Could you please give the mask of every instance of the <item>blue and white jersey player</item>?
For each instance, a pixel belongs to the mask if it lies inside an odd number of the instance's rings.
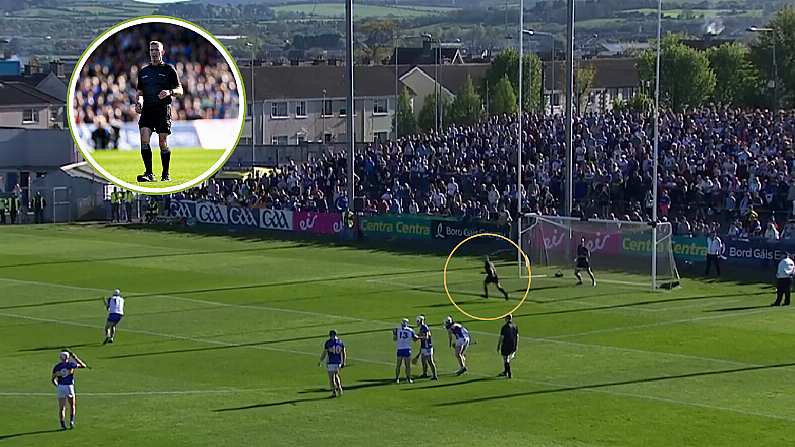
[[[108,312],[105,328],[105,339],[103,344],[112,343],[113,344],[116,330],[116,325],[122,320],[124,313],[124,299],[121,295],[119,289],[115,289],[111,296],[104,300],[105,306]]]
[[[455,339],[455,355],[460,368],[455,374],[460,375],[467,371],[465,353],[470,343],[470,338],[468,330],[464,326],[459,323],[455,322],[451,316],[448,316],[443,323],[443,324],[448,331],[448,339],[450,347],[453,348],[453,339]]]
[[[52,368],[52,382],[56,389],[57,398],[59,406],[59,417],[61,428],[66,431],[65,415],[67,402],[70,407],[70,427],[74,429],[76,410],[76,397],[74,385],[74,374],[76,369],[88,367],[85,363],[73,353],[68,350],[59,353],[59,362]]]
[[[325,358],[328,361],[326,362],[329,381],[332,392],[331,397],[341,396],[343,393],[339,372],[345,365],[347,354],[345,346],[341,339],[338,338],[336,330],[329,330],[329,337],[326,341],[320,359],[320,365]]]
[[[432,334],[430,328],[426,323],[425,315],[420,315],[416,317],[416,322],[419,329],[420,351],[414,359],[412,363],[416,364],[417,360],[421,357],[423,371],[422,378],[428,378],[428,367],[430,366],[432,374],[431,380],[438,380],[436,367],[433,355],[433,349]]]
[[[413,383],[411,372],[411,359],[412,355],[411,350],[413,342],[419,339],[419,338],[409,324],[409,320],[404,318],[401,322],[401,326],[393,330],[393,338],[396,342],[397,352],[397,359],[395,373],[396,383],[400,384],[400,373],[401,363],[405,365],[405,373],[406,379],[409,383]]]

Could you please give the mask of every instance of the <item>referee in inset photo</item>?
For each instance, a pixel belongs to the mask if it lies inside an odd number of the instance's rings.
[[[501,327],[500,336],[498,341],[497,350],[503,356],[504,370],[498,376],[503,377],[512,378],[511,364],[510,363],[515,356],[518,346],[518,329],[512,320],[512,314],[505,315],[505,324]]]
[[[168,146],[167,138],[171,131],[171,106],[172,98],[183,95],[183,89],[174,66],[164,63],[163,58],[165,51],[163,44],[158,41],[150,41],[149,47],[150,64],[141,69],[138,73],[137,84],[138,95],[134,111],[140,115],[139,124],[141,143],[141,155],[145,170],[144,174],[137,177],[138,182],[156,182],[152,166],[152,151],[150,145],[151,136],[153,132],[158,134],[160,153],[162,168],[161,181],[170,181],[169,171],[171,152]]]

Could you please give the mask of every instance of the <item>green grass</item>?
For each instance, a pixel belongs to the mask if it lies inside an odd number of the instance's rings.
[[[172,149],[170,168],[170,175],[172,180],[168,182],[144,183],[139,184],[150,187],[166,187],[183,184],[201,175],[223,155],[223,150],[212,150],[197,148]],[[136,177],[144,172],[140,151],[131,150],[129,151],[95,151],[91,154],[97,162],[116,177],[131,183],[138,183]],[[161,171],[161,163],[158,149],[153,147],[153,169],[158,179]]]
[[[4,227],[0,231],[0,353],[5,363],[0,377],[0,440],[15,446],[42,446],[65,442],[89,445],[139,446],[284,445],[398,446],[420,436],[426,445],[450,444],[451,439],[467,446],[523,445],[540,446],[787,446],[795,436],[795,385],[792,380],[795,337],[792,308],[766,308],[773,296],[770,286],[684,280],[682,289],[657,293],[607,282],[612,276],[598,272],[600,287],[573,287],[573,279],[535,278],[530,300],[515,314],[522,338],[511,381],[494,378],[502,365],[495,351],[498,323],[463,320],[474,336],[467,375],[454,377],[455,363],[439,324],[448,313],[458,317],[441,291],[439,272],[445,257],[330,245],[320,242],[161,232],[97,225]],[[394,385],[394,347],[390,331],[402,317],[411,318],[425,312],[434,332],[441,381]],[[69,345],[94,368],[77,373],[78,427],[74,432],[57,433],[56,403],[48,379],[60,348]],[[329,328],[336,328],[349,349],[350,365],[341,372],[347,391],[341,399],[328,400],[326,372],[316,363]],[[455,293],[468,311],[497,314],[516,301],[478,299],[480,277],[475,271],[454,277]],[[117,286],[128,297],[126,314],[113,345],[101,346],[104,309],[99,300]]]
[[[380,17],[410,18],[444,14],[459,10],[459,8],[443,7],[400,6],[396,7],[392,6],[382,6],[365,4],[356,6],[354,12],[357,19],[363,18]],[[330,3],[318,3],[317,5],[310,3],[296,3],[277,6],[271,8],[277,13],[302,13],[319,17],[344,17],[345,13],[345,9],[344,4]]]

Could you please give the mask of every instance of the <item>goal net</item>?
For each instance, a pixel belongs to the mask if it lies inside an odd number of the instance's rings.
[[[599,281],[614,282],[656,288],[670,288],[680,285],[672,247],[672,228],[670,223],[658,223],[655,228],[645,222],[639,222],[595,219],[585,220],[569,217],[528,214],[522,217],[520,233],[521,246],[528,258],[534,275],[543,271],[550,274],[561,273],[568,276],[574,268],[577,247],[582,238],[590,252],[590,264]],[[527,274],[526,264],[520,259],[520,274]]]

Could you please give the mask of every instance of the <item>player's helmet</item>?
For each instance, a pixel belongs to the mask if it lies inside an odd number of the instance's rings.
[[[454,324],[454,322],[451,316],[448,316],[443,322],[444,327],[448,329]]]
[[[423,315],[419,315],[416,317],[416,321],[417,325],[419,325],[423,324],[425,320],[425,316]]]
[[[401,322],[401,326],[404,327],[410,326],[409,325],[409,320],[407,318],[403,318]]]
[[[64,361],[69,358],[70,354],[66,351],[63,351],[59,353],[59,358],[63,361]]]
[[[337,335],[337,331],[333,329],[329,331],[329,336],[332,337],[336,337]]]
[[[115,289],[114,291],[114,295],[117,296],[121,295],[120,294],[120,290],[119,289]]]

